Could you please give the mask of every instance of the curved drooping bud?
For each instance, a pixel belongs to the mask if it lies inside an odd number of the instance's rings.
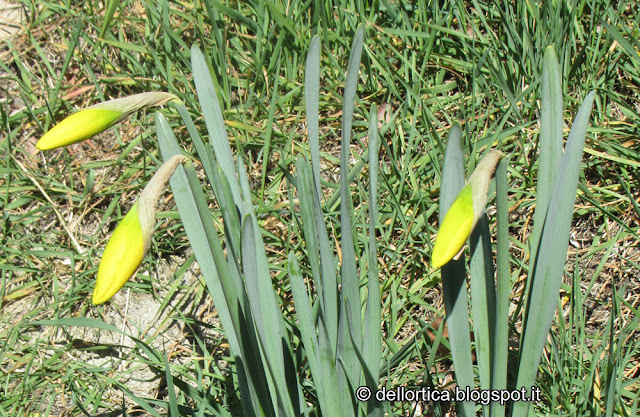
[[[178,165],[188,160],[187,156],[179,155],[174,155],[162,164],[145,187],[138,198],[138,215],[144,240],[144,247],[145,253],[149,248],[155,223],[155,218],[158,200],[164,191],[167,183]]]
[[[162,105],[172,100],[178,100],[178,97],[170,93],[162,92],[148,92],[111,100],[93,105],[70,115],[52,128],[41,137],[35,146],[41,150],[48,150],[72,144],[89,138],[105,130],[143,108]]]
[[[439,268],[451,260],[460,252],[470,235],[485,209],[487,200],[488,189],[492,175],[503,153],[497,150],[491,150],[479,163],[465,185],[461,190],[443,219],[442,223],[435,241],[431,261],[431,265],[435,268]]]
[[[189,158],[181,155],[175,155],[165,162],[149,181],[140,195],[137,201],[116,228],[108,242],[101,259],[96,282],[92,298],[92,302],[97,305],[107,301],[120,290],[141,264],[145,254],[150,247],[155,221],[157,202],[176,167]]]

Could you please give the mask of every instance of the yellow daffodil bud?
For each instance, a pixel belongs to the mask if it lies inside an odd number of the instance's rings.
[[[470,235],[474,225],[473,206],[470,183],[463,187],[448,211],[440,227],[434,246],[431,262],[434,268],[439,268],[450,260],[460,251],[469,235]]]
[[[113,233],[103,253],[98,272],[98,276],[92,299],[93,304],[102,304],[111,298],[126,282],[135,272],[142,261],[145,253],[145,243],[138,215],[138,203],[136,203],[122,220]]]
[[[178,99],[175,95],[163,92],[148,92],[99,103],[77,112],[64,119],[43,135],[36,145],[39,150],[48,150],[72,144],[89,138],[103,131],[124,119],[133,113],[143,108],[162,105],[169,101]]]
[[[432,256],[431,263],[434,268],[439,268],[455,257],[460,252],[485,209],[489,185],[493,171],[503,154],[497,150],[492,150],[480,161],[464,187],[460,191],[444,218],[435,241]]]
[[[96,283],[92,298],[92,302],[97,305],[106,302],[118,292],[135,272],[141,263],[145,254],[150,247],[152,235],[155,224],[155,216],[158,199],[162,193],[169,179],[178,165],[188,159],[181,155],[175,155],[164,163],[148,183],[140,195],[137,201],[116,228],[105,249],[100,262]]]

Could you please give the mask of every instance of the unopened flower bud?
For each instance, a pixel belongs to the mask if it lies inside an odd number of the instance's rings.
[[[153,176],[140,195],[137,201],[116,228],[108,242],[101,259],[95,287],[92,298],[92,302],[97,305],[106,302],[117,293],[137,270],[150,246],[155,222],[157,202],[171,176],[179,164],[187,160],[187,156],[175,155],[165,162]]]
[[[68,116],[44,134],[36,144],[37,149],[48,150],[72,144],[89,138],[105,130],[143,108],[162,105],[171,100],[178,100],[177,96],[164,92],[149,92],[111,100],[93,105]]]
[[[492,150],[481,160],[465,185],[461,190],[446,214],[440,226],[434,245],[431,261],[431,265],[435,268],[439,268],[455,257],[461,250],[485,210],[489,185],[493,172],[503,153],[497,150]]]

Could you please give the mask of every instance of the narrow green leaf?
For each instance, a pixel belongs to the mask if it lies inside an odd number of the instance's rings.
[[[157,417],[164,417],[160,413],[149,404],[149,401],[141,398],[136,395],[126,387],[119,384],[118,382],[114,381],[115,384],[126,394],[127,398],[132,401],[144,410],[150,415],[148,416]]]
[[[253,214],[254,212],[251,193],[251,190],[247,173],[243,160],[240,156],[237,160],[237,170],[241,194],[241,200],[235,202],[239,207],[242,218],[248,214]]]
[[[559,170],[562,156],[563,118],[563,104],[561,74],[554,47],[550,46],[545,50],[542,72],[540,118],[539,153],[538,177],[536,195],[536,204],[534,214],[534,224],[530,240],[530,249],[531,265],[534,265],[539,243],[539,237],[544,224],[555,181]]]
[[[322,356],[322,366],[337,367],[337,358],[336,360],[339,328],[339,309],[338,284],[336,272],[338,263],[333,251],[328,235],[318,194],[306,191],[306,196],[300,195],[300,200],[313,199],[313,213],[315,217],[311,219],[318,237],[320,257],[320,275],[316,277],[315,283],[320,301],[320,316],[318,334],[318,339]],[[302,171],[305,190],[311,190],[313,186],[312,178],[308,168]],[[335,401],[342,401],[342,399],[335,399]]]
[[[205,145],[201,138],[195,125],[185,105],[180,101],[172,101],[171,103],[178,111],[187,129],[191,140],[194,144],[196,151],[205,171],[210,184],[214,184],[215,181],[216,163],[211,147]]]
[[[553,190],[545,223],[541,233],[536,262],[532,269],[533,273],[531,277],[533,281],[528,299],[520,353],[520,364],[516,387],[525,387],[529,389],[534,383],[540,358],[555,312],[565,264],[576,193],[582,159],[585,138],[595,93],[591,92],[585,99],[579,110],[572,127]],[[530,405],[528,402],[519,402],[514,405],[514,415],[526,415]]]
[[[221,311],[220,319],[228,335],[230,344],[239,350],[239,346],[231,316],[234,310],[230,309],[224,294],[213,253],[214,241],[219,241],[216,230],[210,215],[201,216],[196,199],[200,197],[206,205],[201,189],[197,195],[191,187],[186,168],[178,167],[170,181],[171,186],[178,210],[181,214],[181,218],[206,282],[216,305]],[[160,113],[156,113],[156,128],[161,152],[164,160],[168,160],[171,156],[182,153],[165,117]]]
[[[622,346],[619,329],[617,325],[620,317],[620,309],[619,300],[617,296],[616,285],[613,285],[612,287],[610,316],[608,326],[610,330],[606,356],[607,358],[605,381],[604,393],[605,397],[605,417],[612,417],[614,405],[617,399],[618,399],[615,393],[617,382],[623,379],[618,375],[618,371],[620,351]]]
[[[306,105],[307,125],[310,145],[311,161],[316,190],[319,196],[321,191],[320,170],[319,143],[319,84],[320,62],[320,39],[317,35],[312,38],[307,56],[305,75],[305,99]]]
[[[88,327],[111,331],[115,332],[119,334],[123,334],[122,330],[116,327],[101,320],[89,318],[82,317],[78,318],[64,318],[52,320],[40,320],[29,323],[34,326],[44,325],[57,326],[67,326]]]
[[[473,388],[474,384],[469,323],[468,299],[465,282],[465,275],[464,254],[458,259],[447,263],[441,268],[443,294],[449,337],[457,384],[462,389],[469,387]],[[461,129],[459,123],[454,123],[450,131],[447,143],[443,165],[440,192],[440,223],[444,218],[447,211],[464,185],[464,178],[463,155],[461,145]],[[459,410],[462,415],[468,417],[475,416],[475,404],[471,402],[463,402]]]
[[[298,193],[300,204],[300,215],[302,222],[304,240],[309,264],[321,307],[321,314],[323,315],[326,309],[323,287],[324,287],[322,272],[320,268],[321,264],[319,249],[319,236],[321,232],[316,221],[316,208],[314,204],[315,191],[313,188],[313,179],[310,166],[304,158],[298,157],[296,165],[296,170],[298,174]],[[324,322],[324,316],[322,321]]]
[[[487,217],[485,213],[480,219],[471,235],[470,242],[470,279],[471,307],[475,339],[475,350],[481,389],[486,390],[491,388],[492,378],[495,325],[495,309],[496,299],[493,262],[491,246],[491,239]],[[485,414],[489,413],[489,405],[484,405]]]
[[[305,228],[305,236],[315,231],[318,236],[320,273],[312,270],[320,302],[322,318],[321,323],[322,329],[318,337],[321,343],[325,336],[330,346],[330,352],[337,352],[339,303],[338,294],[338,285],[336,273],[336,261],[331,244],[328,237],[321,204],[322,198],[320,171],[319,131],[319,103],[320,41],[316,35],[311,41],[306,64],[305,85],[306,110],[310,144],[311,165],[313,184],[304,179],[302,186],[305,190],[299,189],[301,204],[301,208],[311,215],[313,212],[314,218],[306,219],[303,212],[303,227],[305,222],[309,223]],[[314,245],[315,237],[310,237],[307,245]],[[332,366],[335,366],[335,355],[331,354]],[[311,200],[314,208],[309,207],[303,208]],[[311,261],[314,262],[311,246],[309,246]],[[303,169],[302,174],[306,171],[305,165],[297,164]],[[316,223],[314,227],[310,222]]]
[[[373,375],[367,365],[365,357],[364,359],[364,354],[360,349],[357,342],[353,338],[355,333],[360,333],[360,329],[354,329],[351,324],[350,319],[354,315],[350,312],[345,315],[348,324],[349,336],[354,347],[354,353],[362,367],[364,379],[364,383],[371,388],[372,392],[377,391],[377,385],[378,375]],[[371,415],[382,416],[382,409],[380,404],[374,396],[367,403],[366,410],[367,416]],[[356,406],[361,410],[365,407],[360,403]],[[346,308],[349,309],[350,305],[346,303]],[[355,412],[356,416],[361,413]],[[342,362],[341,358],[338,359]]]
[[[381,311],[380,286],[378,273],[377,258],[376,230],[378,214],[378,157],[380,142],[378,131],[378,120],[377,107],[374,102],[370,111],[369,120],[369,244],[368,271],[368,292],[364,322],[364,336],[362,348],[364,359],[365,376],[370,375],[371,381],[365,379],[367,383],[374,392],[378,387],[378,377],[380,370],[382,350],[381,322],[382,318]],[[367,416],[382,416],[382,408],[380,403],[372,398],[367,404]]]
[[[340,210],[341,232],[341,282],[342,286],[341,297],[341,305],[338,338],[338,353],[346,378],[339,381],[344,398],[351,398],[350,384],[355,385],[359,384],[361,367],[354,350],[354,346],[349,335],[348,323],[351,322],[358,333],[354,335],[354,339],[359,346],[362,342],[362,325],[359,277],[356,268],[356,258],[352,231],[350,190],[347,178],[349,163],[352,120],[354,112],[357,85],[361,55],[363,44],[364,28],[360,27],[357,31],[353,41],[345,85],[343,104],[341,152]],[[346,315],[349,311],[354,315],[347,320]],[[351,306],[349,310],[345,307],[348,303]]]
[[[103,43],[110,45],[118,49],[134,52],[147,55],[151,53],[147,47],[132,43],[119,41],[108,39],[102,39]]]
[[[277,100],[280,96],[279,86],[280,78],[280,55],[278,55],[275,73],[274,76],[273,89],[271,99],[269,104],[269,108],[266,127],[265,128],[266,134],[265,132],[264,144],[262,152],[262,165],[261,196],[264,197],[264,189],[268,170],[268,166],[270,159],[271,140],[273,132],[273,127],[276,109],[278,108]]]
[[[339,309],[340,301],[338,291],[338,283],[337,274],[338,260],[334,254],[333,248],[328,235],[319,198],[317,196],[314,200],[315,210],[315,221],[319,239],[322,280],[321,281],[322,285],[321,290],[323,294],[324,304],[323,310],[324,316],[324,324],[326,327],[326,334],[333,353],[332,357],[335,359],[335,354],[337,350],[339,327]],[[323,337],[324,333],[319,336]]]
[[[283,347],[288,343],[284,340],[285,330],[281,311],[275,296],[262,239],[255,215],[247,214],[242,223],[242,243],[243,271],[245,278],[248,297],[257,332],[261,342],[263,355],[263,364],[267,364],[273,383],[273,399],[277,403],[273,405],[279,410],[278,415],[291,416],[295,415],[284,371],[285,358],[283,352]]]
[[[191,55],[194,79],[206,126],[210,136],[209,139],[218,163],[225,175],[229,183],[236,205],[240,202],[240,191],[232,154],[226,131],[224,124],[224,120],[210,72],[209,71],[204,57],[198,47],[195,44],[191,49]]]
[[[497,270],[495,316],[495,334],[493,341],[492,381],[491,388],[495,390],[505,390],[507,386],[507,371],[508,341],[510,282],[509,248],[508,199],[507,168],[509,161],[504,157],[500,162],[496,170],[497,248]],[[491,417],[505,417],[505,405],[498,402],[491,402]]]
[[[329,363],[323,362],[318,343],[315,331],[316,328],[313,316],[311,305],[304,280],[301,273],[298,261],[293,252],[290,251],[288,265],[291,289],[296,309],[296,315],[298,319],[301,338],[307,357],[318,399],[318,403],[323,415],[329,415],[329,410],[331,410],[338,399],[337,392],[334,397],[330,397],[330,393],[335,392],[336,385],[332,383],[333,379],[328,378],[324,379],[322,369],[328,367],[335,370],[335,366]]]
[[[233,273],[233,277],[237,293],[240,294],[244,289],[244,282],[241,276],[241,223],[236,204],[234,202],[232,193],[228,182],[222,170],[218,168],[214,178],[213,188],[220,207],[225,228],[225,235],[227,247],[227,257],[230,269]]]
[[[441,176],[441,187],[439,199],[439,208],[440,212],[439,217],[441,223],[447,212],[455,200],[459,192],[465,184],[464,167],[464,158],[461,141],[461,127],[456,121],[452,126],[450,130],[447,142]]]

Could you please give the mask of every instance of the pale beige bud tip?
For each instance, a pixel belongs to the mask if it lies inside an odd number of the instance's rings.
[[[145,253],[149,247],[153,230],[155,225],[155,217],[158,200],[165,188],[167,183],[178,165],[189,159],[185,156],[181,155],[174,155],[165,162],[162,165],[147,184],[138,198],[138,216],[144,238]]]

